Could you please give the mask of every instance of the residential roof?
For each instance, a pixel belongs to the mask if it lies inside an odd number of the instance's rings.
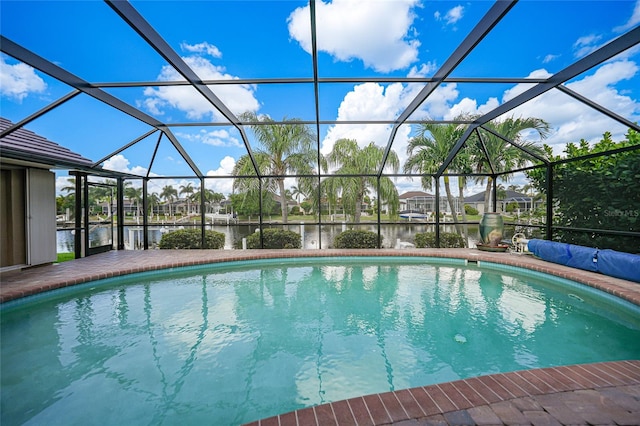
[[[93,167],[93,161],[82,156],[29,130],[23,128],[19,128],[0,139],[0,157],[39,163],[54,168],[82,168],[84,169]],[[9,120],[0,116],[0,132],[4,132],[15,124]]]
[[[399,196],[399,199],[403,200],[404,199],[409,199],[419,197],[433,197],[433,195],[422,191],[409,191]]]
[[[515,191],[511,190],[506,190],[506,196],[503,198],[498,198],[506,201],[524,201],[524,200],[528,201],[532,198],[525,194],[519,193]],[[464,202],[479,202],[484,201],[485,194],[486,190],[481,192],[464,198]]]

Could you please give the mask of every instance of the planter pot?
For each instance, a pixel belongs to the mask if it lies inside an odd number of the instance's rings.
[[[479,225],[479,231],[482,244],[492,247],[498,247],[503,237],[504,224],[503,219],[500,213],[484,213]]]

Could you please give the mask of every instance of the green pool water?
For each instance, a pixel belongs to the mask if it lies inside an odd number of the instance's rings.
[[[464,261],[415,258],[318,258],[238,262],[160,271],[94,282],[1,305],[1,424],[164,425],[234,425],[325,402],[492,373],[577,363],[640,358],[640,308],[568,281],[497,265],[464,265]]]

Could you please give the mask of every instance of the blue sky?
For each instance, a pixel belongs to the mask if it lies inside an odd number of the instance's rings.
[[[308,4],[301,1],[134,1],[130,2],[203,79],[312,78]],[[494,3],[488,1],[336,0],[317,3],[319,62],[319,77],[385,77],[432,76]],[[4,1],[0,2],[0,27],[2,35],[89,82],[180,80],[179,75],[102,1]],[[548,77],[640,23],[640,1],[535,1],[521,0],[450,76],[455,77]],[[93,160],[101,159],[150,130],[148,126],[83,94],[29,124],[27,128]],[[395,119],[421,89],[420,84],[345,83],[320,85],[320,120]],[[635,48],[573,79],[567,86],[630,120],[640,121],[640,55]],[[514,114],[542,118],[550,123],[554,131],[546,141],[559,153],[567,142],[582,140],[597,141],[604,131],[611,131],[618,140],[627,131],[623,126],[554,90],[520,107]],[[285,118],[315,119],[313,84],[263,85],[221,85],[210,88],[236,115],[249,110],[279,120]],[[73,89],[2,53],[0,114],[17,122],[69,92]],[[193,89],[184,87],[105,88],[110,93],[166,123],[225,122]],[[411,118],[448,119],[462,113],[484,113],[523,91],[528,85],[451,83],[443,85]],[[225,177],[245,150],[239,133],[231,126],[177,127],[172,130],[203,173]],[[335,125],[321,127],[321,152],[328,153],[336,139],[350,137],[365,145],[372,141],[384,147],[389,139],[390,125]],[[155,134],[105,162],[103,167],[145,175],[157,140]],[[155,176],[188,176],[194,173],[164,137],[150,173]],[[406,142],[413,135],[411,126],[402,126],[392,146],[404,162]],[[231,179],[207,183],[212,189],[229,194]],[[398,182],[399,190],[420,189],[418,180]],[[161,183],[184,184],[184,178]],[[481,189],[469,186],[468,194]]]

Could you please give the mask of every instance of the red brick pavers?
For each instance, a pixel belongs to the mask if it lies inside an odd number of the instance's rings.
[[[247,426],[282,425],[289,424],[302,426],[349,425],[399,425],[406,426],[439,425],[640,425],[640,361],[636,360],[547,368],[499,374],[362,397],[310,407],[251,423]],[[543,382],[546,390],[538,389]],[[523,393],[523,388],[530,389]]]
[[[407,426],[420,425],[486,425],[521,424],[525,425],[594,424],[640,425],[640,361],[633,360],[594,364],[557,367],[491,375],[387,393],[365,396],[304,409],[255,422],[250,425],[377,425],[390,424]],[[352,250],[330,250],[175,250],[113,251],[56,265],[48,265],[0,274],[0,303],[50,290],[99,279],[158,269],[229,261],[277,258],[336,256],[415,256],[465,259],[473,263],[489,262],[520,267],[570,279],[601,290],[640,306],[640,284],[546,262],[527,255],[481,252],[472,249]]]

